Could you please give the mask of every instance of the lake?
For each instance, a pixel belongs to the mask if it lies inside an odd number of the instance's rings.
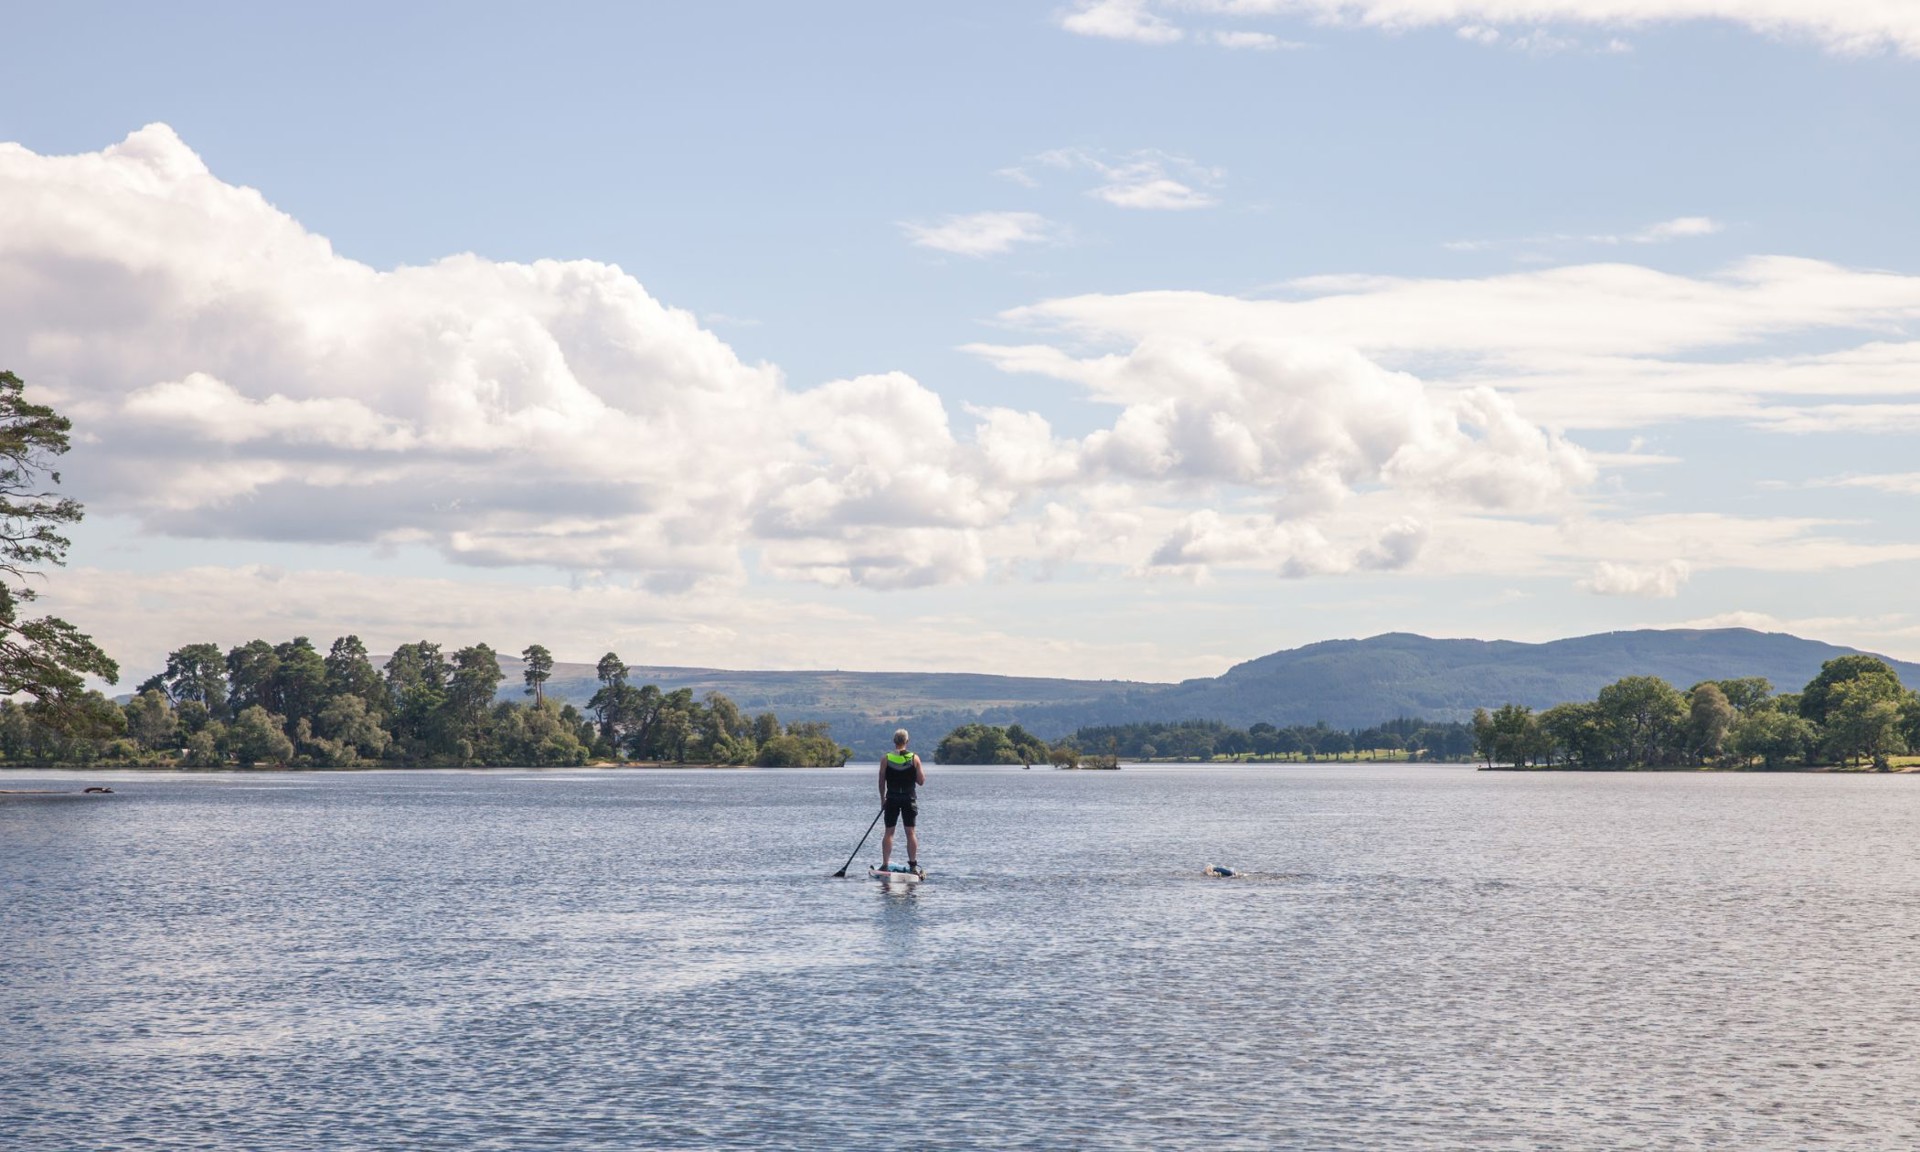
[[[1245,1148],[1911,1148],[1919,1145],[1920,776],[1480,773],[1454,767],[1339,765],[1072,772],[933,768],[921,803],[929,881],[910,892],[831,878],[875,812],[870,770],[184,774],[5,772],[0,788],[115,786],[107,798],[0,798],[0,1142],[10,1149]],[[1208,862],[1248,872],[1230,881],[1202,877]]]

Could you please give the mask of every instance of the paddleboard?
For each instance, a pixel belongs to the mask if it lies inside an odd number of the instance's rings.
[[[916,884],[924,879],[924,874],[899,870],[901,866],[893,866],[893,870],[885,870],[869,865],[869,877],[884,883],[896,882],[907,884]]]

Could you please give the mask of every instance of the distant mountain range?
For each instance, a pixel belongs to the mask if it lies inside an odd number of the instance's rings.
[[[773,710],[784,720],[826,720],[837,738],[863,756],[879,754],[898,725],[915,729],[917,746],[927,747],[953,727],[965,722],[1020,723],[1044,738],[1056,738],[1084,725],[1157,720],[1210,719],[1241,727],[1261,721],[1282,725],[1323,721],[1337,727],[1361,727],[1399,716],[1463,720],[1475,709],[1511,702],[1540,708],[1593,697],[1604,685],[1627,675],[1657,675],[1684,689],[1703,679],[1764,676],[1780,691],[1799,691],[1825,661],[1857,650],[1788,635],[1741,629],[1676,629],[1613,632],[1540,643],[1429,638],[1405,633],[1316,643],[1247,661],[1216,677],[1164,683],[1033,678],[973,674],[822,671],[739,671],[634,665],[628,671],[633,682],[725,694],[750,713]],[[583,705],[597,687],[592,664],[559,663],[548,686],[548,694]],[[521,664],[503,657],[503,696],[518,695]],[[1920,665],[1889,659],[1905,683],[1920,687]]]

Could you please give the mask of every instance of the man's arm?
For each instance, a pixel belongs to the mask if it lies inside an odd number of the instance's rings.
[[[886,762],[884,758],[880,762],[877,778],[877,784],[880,797],[884,803],[886,795]]]
[[[917,754],[914,755],[914,765],[916,776],[916,784],[923,787],[926,783],[926,778],[923,765]]]

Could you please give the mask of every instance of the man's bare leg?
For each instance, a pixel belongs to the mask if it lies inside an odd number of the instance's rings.
[[[910,863],[917,864],[919,854],[918,850],[917,829],[909,825],[906,829],[906,840]]]
[[[883,835],[882,844],[883,859],[882,864],[882,872],[888,868],[894,837],[894,829],[889,825]],[[909,833],[909,844],[913,844],[913,834],[910,828]]]

